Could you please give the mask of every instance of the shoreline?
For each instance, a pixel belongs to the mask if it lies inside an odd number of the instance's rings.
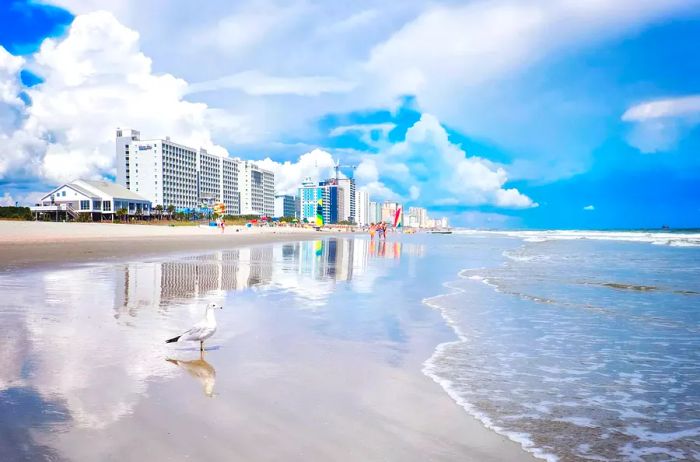
[[[229,226],[224,234],[209,227],[187,226],[170,227],[166,226],[145,226],[99,223],[26,222],[0,221],[0,272],[23,268],[47,265],[121,260],[128,258],[228,249],[237,247],[282,242],[317,239],[338,234],[298,228],[249,228]]]
[[[138,227],[136,231],[149,230],[144,233],[122,234],[116,232],[125,229],[125,225],[93,224],[40,223],[39,227],[24,226],[15,228],[12,233],[0,222],[0,273],[21,269],[41,269],[78,263],[107,263],[135,258],[172,256],[178,254],[272,244],[283,242],[314,240],[328,237],[353,238],[356,234],[318,232],[309,230],[288,229],[277,233],[275,228],[250,230],[236,232],[229,228],[223,236],[216,230],[191,227],[172,228]],[[404,397],[399,402],[384,402],[386,395],[382,392],[373,397],[375,410],[383,418],[396,419],[411,438],[406,447],[422,447],[440,460],[495,461],[503,460],[520,461],[531,461],[536,459],[513,440],[488,428],[478,419],[471,415],[429,375],[420,367],[431,359],[428,350],[437,351],[446,333],[454,333],[447,322],[429,334],[429,339],[439,340],[433,345],[422,342],[412,346],[412,359],[399,371],[379,366],[372,362],[355,364],[354,370],[376,369],[376,377],[383,377],[376,383],[386,388],[384,392]],[[385,435],[374,443],[380,453],[388,449],[385,444],[393,439]],[[351,349],[343,356],[349,365],[357,362],[357,350]],[[344,389],[338,384],[329,388],[357,397],[355,393]],[[362,420],[365,425],[376,424],[375,417],[368,415]],[[331,441],[339,447],[348,444],[344,437]],[[433,410],[421,416],[414,413],[422,408]],[[373,355],[372,350],[365,350],[366,360]],[[406,460],[425,460],[417,453],[415,457]],[[445,320],[439,313],[434,312],[442,324]],[[312,355],[314,362],[322,359]],[[394,387],[401,387],[393,392],[388,391]],[[352,413],[347,413],[344,418],[351,418]],[[339,438],[331,432],[328,437]],[[428,309],[419,299],[418,304]],[[419,404],[408,402],[417,399]],[[326,386],[334,383],[328,379]],[[332,445],[327,449],[333,453]]]

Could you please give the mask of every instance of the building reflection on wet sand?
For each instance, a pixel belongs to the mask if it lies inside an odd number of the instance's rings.
[[[116,282],[115,309],[133,316],[139,308],[156,306],[167,307],[170,303],[194,298],[223,299],[225,292],[248,289],[247,288],[267,285],[284,280],[283,273],[293,273],[318,281],[350,281],[356,276],[364,273],[370,258],[399,259],[403,250],[416,255],[423,254],[423,246],[405,245],[399,242],[371,241],[363,239],[326,239],[285,244],[277,246],[255,247],[222,251],[209,254],[183,258],[173,261],[128,263],[119,269]]]

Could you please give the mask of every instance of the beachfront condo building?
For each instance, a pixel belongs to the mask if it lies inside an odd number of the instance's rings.
[[[240,166],[240,214],[245,215],[255,215],[272,217],[274,213],[275,190],[274,173],[268,170],[262,169],[253,162],[249,161],[241,161]]]
[[[290,195],[275,195],[274,216],[275,218],[290,217],[298,218],[298,212],[299,202],[298,197]]]
[[[339,221],[347,221],[353,223],[357,223],[356,214],[356,193],[355,180],[351,178],[338,178],[325,181],[333,184],[337,184],[342,189],[342,193],[340,200],[342,203],[342,208],[343,212],[340,216]]]
[[[343,220],[344,214],[343,200],[344,196],[343,188],[338,186],[334,179],[323,181],[317,184],[307,178],[299,189],[300,211],[300,220],[306,220],[311,223],[316,223],[317,207],[320,199],[322,202],[322,216],[325,224],[334,224]]]
[[[366,191],[358,190],[355,194],[355,221],[358,225],[363,226],[367,225],[371,223],[369,219],[369,206],[370,202],[368,193]]]
[[[261,202],[260,209],[272,212],[274,197],[274,175],[270,172],[259,170],[264,177],[260,182],[250,181],[251,171],[255,169],[239,159],[210,154],[204,149],[197,150],[171,141],[169,137],[162,139],[142,140],[139,131],[131,129],[117,129],[116,137],[117,183],[151,200],[154,206],[159,205],[166,207],[172,205],[179,209],[193,209],[222,201],[226,206],[226,214],[241,215],[242,195],[247,198],[247,204]],[[253,190],[245,188],[258,188]]]

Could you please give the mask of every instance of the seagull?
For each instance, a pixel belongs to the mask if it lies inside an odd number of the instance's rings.
[[[215,303],[211,303],[207,305],[204,319],[182,334],[167,340],[166,343],[169,343],[185,341],[200,341],[200,351],[204,350],[203,345],[204,341],[210,337],[215,333],[217,326],[216,320],[214,314],[214,309],[222,309],[223,307]]]
[[[215,381],[216,372],[213,366],[205,360],[202,352],[199,359],[186,361],[174,359],[167,359],[167,361],[176,365],[182,368],[190,375],[200,382],[204,390],[205,395],[209,397],[213,397],[213,392]]]

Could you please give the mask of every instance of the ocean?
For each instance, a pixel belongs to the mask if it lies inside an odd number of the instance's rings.
[[[648,461],[665,460],[700,460],[700,234],[621,232],[575,232],[552,232],[466,233],[454,236],[450,244],[465,263],[457,277],[445,283],[446,293],[425,299],[426,304],[440,311],[460,339],[440,345],[423,369],[461,405],[490,428],[522,444],[525,449],[546,460]]]
[[[395,458],[403,460],[454,460],[469,455],[456,421],[470,413],[488,428],[512,440],[537,457],[553,461],[617,461],[700,460],[700,235],[689,233],[617,232],[457,232],[451,235],[390,234],[387,243],[370,242],[365,236],[338,238],[132,260],[46,266],[0,272],[0,353],[0,460],[110,460],[117,454],[125,460],[223,458],[235,452],[242,460],[299,458],[300,443],[307,458],[345,460]],[[224,305],[218,316],[219,328],[202,359],[196,345],[164,344],[166,340],[197,321],[209,301]]]

